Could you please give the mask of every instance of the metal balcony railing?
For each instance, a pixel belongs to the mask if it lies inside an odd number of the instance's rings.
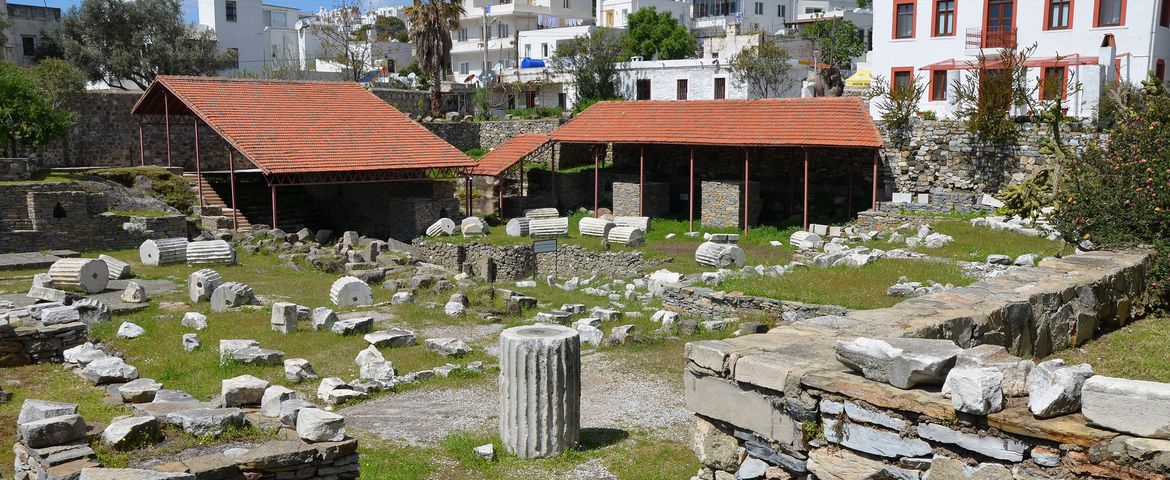
[[[1014,46],[1016,43],[1017,30],[1015,28],[1007,29],[998,29],[968,28],[966,36],[966,49],[994,48],[1008,48]]]

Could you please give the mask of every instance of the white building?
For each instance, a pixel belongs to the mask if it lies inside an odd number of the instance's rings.
[[[701,36],[716,36],[728,31],[743,33],[776,33],[784,30],[789,23],[803,15],[823,13],[835,10],[852,10],[858,7],[857,0],[694,0],[693,29]]]
[[[694,5],[693,0],[598,0],[599,10],[597,14],[598,24],[603,27],[624,28],[628,25],[628,16],[643,8],[652,7],[659,12],[667,12],[683,26],[688,28],[692,27]]]
[[[704,59],[681,59],[662,61],[635,61],[622,64],[618,73],[618,84],[619,94],[628,100],[689,100],[742,99],[755,98],[745,86],[737,83],[727,65]],[[790,82],[791,88],[780,97],[799,96],[800,79],[804,78],[795,73],[803,71],[803,67],[793,62],[793,77]]]
[[[61,12],[60,8],[8,3],[0,0],[0,12],[6,12],[5,20],[10,24],[5,33],[6,44],[0,46],[0,60],[4,60],[21,65],[31,65],[35,60],[37,49],[41,46],[42,38],[42,33],[55,27],[60,22]]]
[[[593,25],[593,6],[590,0],[464,0],[465,15],[460,19],[460,28],[452,33],[452,70],[456,81],[461,82],[473,75],[478,76],[485,66],[494,71],[517,67],[520,56],[517,34],[521,32],[570,26]]]
[[[1070,116],[1091,116],[1099,100],[1103,83],[1117,79],[1133,83],[1142,81],[1150,71],[1165,79],[1166,62],[1170,57],[1170,1],[1096,0],[987,0],[983,2],[964,1],[959,9],[955,0],[893,0],[874,2],[874,47],[870,57],[873,73],[904,85],[916,77],[927,86],[920,110],[934,112],[942,118],[954,115],[954,81],[967,75],[980,53],[992,58],[1005,46],[1015,43],[1021,47],[1038,46],[1028,65],[1033,68],[1031,78],[1063,78]],[[1080,84],[1081,92],[1069,94],[1068,83]]]
[[[198,0],[198,23],[214,31],[219,50],[237,53],[237,70],[259,73],[269,68],[277,68],[301,62],[301,49],[294,26],[300,18],[300,11],[295,8],[266,4],[258,0]]]

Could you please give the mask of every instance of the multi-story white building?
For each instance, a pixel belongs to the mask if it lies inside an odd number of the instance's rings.
[[[10,24],[5,32],[6,44],[0,46],[0,60],[4,60],[21,65],[31,65],[35,60],[42,41],[42,33],[53,28],[60,22],[61,12],[60,8],[8,3],[0,0],[0,13],[7,13],[3,18]]]
[[[667,12],[683,26],[689,28],[693,25],[694,0],[598,0],[598,5],[600,10],[597,14],[598,26],[617,28],[626,28],[628,21],[628,16],[643,8],[651,7],[660,12]]]
[[[454,80],[461,82],[473,75],[478,76],[486,68],[495,71],[517,67],[520,56],[518,41],[518,32],[593,24],[593,5],[591,0],[464,0],[465,15],[460,19],[460,28],[451,34],[453,43],[451,54]]]
[[[693,29],[701,36],[719,35],[729,30],[743,34],[750,33],[778,33],[785,29],[788,24],[802,15],[808,15],[838,10],[850,10],[858,8],[858,2],[854,0],[694,0]],[[874,0],[879,2],[889,0]]]
[[[954,115],[954,82],[969,77],[980,53],[993,59],[1002,48],[1015,44],[1021,48],[1037,46],[1028,64],[1034,79],[1057,80],[1064,90],[1070,115],[1085,117],[1093,115],[1104,84],[1116,79],[1133,83],[1142,81],[1150,71],[1165,80],[1167,62],[1170,57],[1170,0],[987,0],[981,1],[931,0],[879,0],[874,3],[874,48],[870,56],[873,72],[904,86],[917,78],[927,86],[919,110],[934,112],[942,118]],[[1067,85],[1079,85],[1081,89],[1070,89]]]
[[[214,31],[219,50],[237,53],[237,71],[263,72],[267,68],[275,68],[300,63],[300,48],[294,27],[301,16],[299,9],[267,4],[257,0],[198,0],[198,23]]]

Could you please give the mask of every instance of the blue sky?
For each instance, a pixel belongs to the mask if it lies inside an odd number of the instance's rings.
[[[316,12],[323,6],[327,8],[333,6],[334,0],[263,0],[267,3],[298,8],[305,12]],[[7,3],[49,6],[61,8],[63,12],[72,6],[79,4],[81,0],[11,0]],[[196,0],[180,0],[183,4],[184,11],[189,21],[193,22],[197,21]],[[374,0],[367,3],[374,7],[400,5],[408,4],[410,0]]]

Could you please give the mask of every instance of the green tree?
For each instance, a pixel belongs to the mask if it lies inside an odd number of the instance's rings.
[[[320,57],[341,67],[340,75],[343,79],[357,82],[365,74],[373,59],[382,53],[375,50],[369,42],[370,25],[362,25],[354,30],[353,26],[360,23],[364,4],[361,0],[338,0],[332,9],[315,19],[309,29],[319,42]]]
[[[813,42],[813,50],[820,52],[820,57],[814,60],[825,64],[826,68],[821,69],[816,88],[818,96],[841,96],[844,91],[844,82],[840,70],[849,68],[853,59],[867,53],[868,47],[861,37],[855,24],[848,20],[837,18],[821,20],[807,24],[801,28],[801,36]]]
[[[762,98],[768,98],[779,97],[794,85],[794,80],[791,75],[792,66],[791,57],[788,51],[769,40],[765,40],[742,51],[733,59],[730,69],[736,84],[747,89],[752,96]]]
[[[617,30],[605,27],[599,27],[588,34],[560,43],[557,47],[551,62],[551,67],[556,74],[567,75],[576,89],[576,103],[580,105],[617,97],[617,85],[616,80],[617,64],[622,53],[622,34]]]
[[[69,100],[85,92],[85,77],[78,69],[68,62],[59,58],[46,58],[29,68],[28,72],[45,97],[54,108],[64,108]]]
[[[401,42],[409,42],[409,32],[404,22],[396,17],[384,16],[380,16],[375,19],[373,27],[374,33],[374,39],[378,41],[386,41],[395,40]]]
[[[437,115],[442,107],[441,81],[446,73],[450,72],[452,40],[452,32],[459,28],[460,18],[464,12],[463,4],[457,0],[413,0],[413,4],[405,9],[405,14],[410,22],[410,38],[415,46],[416,56],[423,71],[428,72],[431,80],[431,112]]]
[[[90,81],[104,82],[114,88],[128,89],[123,82],[145,89],[158,74],[188,75],[214,75],[222,71],[236,67],[238,59],[231,52],[218,52],[213,31],[198,29],[186,23],[178,0],[83,0],[81,4],[70,8],[61,21],[60,44],[66,59],[79,68]]]
[[[34,77],[28,70],[6,62],[0,62],[0,132],[7,142],[9,154],[15,158],[19,144],[35,146],[44,145],[62,136],[75,119],[73,113],[63,108],[55,108],[45,89],[38,86]]]
[[[644,7],[629,15],[627,31],[624,42],[624,57],[640,56],[647,60],[666,60],[686,58],[694,55],[696,48],[696,39],[668,12],[659,12],[653,7]]]

